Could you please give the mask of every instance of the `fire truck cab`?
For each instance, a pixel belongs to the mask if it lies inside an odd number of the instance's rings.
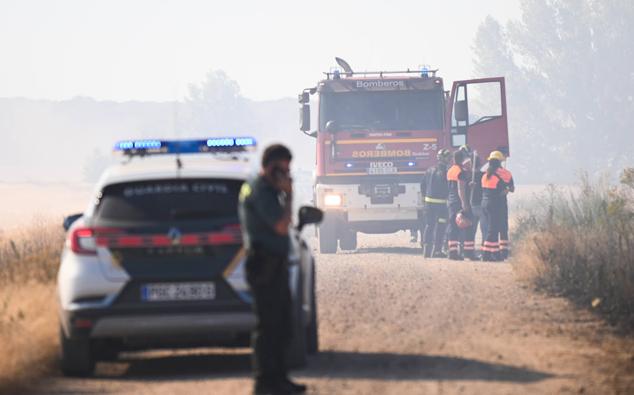
[[[316,140],[316,165],[314,183],[315,204],[327,214],[318,230],[320,253],[335,253],[338,247],[342,250],[353,250],[357,248],[357,233],[389,233],[421,227],[424,197],[422,187],[426,170],[436,164],[436,154],[440,148],[455,149],[465,144],[484,155],[497,149],[509,155],[509,149],[504,77],[455,81],[450,91],[445,91],[443,79],[427,67],[417,70],[365,72],[354,72],[344,60],[336,59],[343,69],[325,73],[325,79],[319,81],[316,87],[304,89],[299,96],[300,110],[300,130]],[[316,95],[312,104],[317,113],[316,129],[311,131],[311,95]]]

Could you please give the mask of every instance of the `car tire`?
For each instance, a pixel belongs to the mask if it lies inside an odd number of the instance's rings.
[[[60,363],[62,372],[65,376],[80,377],[90,376],[94,372],[95,366],[95,360],[91,348],[91,343],[89,338],[79,338],[67,337],[60,326]]]
[[[319,350],[318,331],[318,316],[316,294],[316,287],[315,266],[313,261],[312,269],[311,270],[312,274],[311,287],[311,319],[306,331],[307,354],[312,355],[317,354]]]
[[[303,301],[303,280],[301,276],[299,276],[299,283],[297,289],[297,296],[292,304],[292,336],[287,355],[287,364],[289,368],[296,369],[300,369],[306,367],[307,361],[306,324],[305,326],[304,314],[302,305]]]
[[[340,246],[342,250],[352,251],[357,249],[357,232],[353,230],[345,230],[342,234],[342,236],[339,242]]]
[[[333,220],[326,217],[323,221],[319,227],[319,245],[320,253],[325,254],[333,254],[337,252],[337,233],[336,224]]]

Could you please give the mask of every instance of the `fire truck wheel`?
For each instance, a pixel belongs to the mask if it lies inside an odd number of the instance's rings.
[[[341,250],[356,250],[357,246],[357,232],[353,230],[345,230],[342,234],[339,242]]]
[[[319,241],[320,253],[325,254],[332,254],[336,253],[337,249],[337,238],[336,225],[333,221],[326,218],[319,227]]]

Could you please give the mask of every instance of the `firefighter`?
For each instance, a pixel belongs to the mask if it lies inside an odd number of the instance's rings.
[[[292,382],[288,377],[285,356],[292,334],[292,303],[289,285],[288,259],[289,249],[289,227],[291,223],[292,181],[289,168],[292,157],[290,150],[282,145],[277,144],[267,147],[262,156],[262,167],[259,176],[243,184],[239,199],[239,210],[244,242],[244,247],[247,252],[246,267],[246,278],[253,295],[253,306],[257,321],[252,340],[254,352],[255,394],[284,394],[305,392],[306,386]]]
[[[478,156],[472,154],[472,159],[471,161],[472,167],[469,172],[470,173],[469,177],[470,181],[468,185],[468,193],[471,209],[471,225],[465,231],[465,239],[463,245],[464,253],[464,257],[473,260],[478,260],[481,258],[476,254],[475,241],[476,235],[479,223],[482,216],[482,211],[481,207],[482,195],[481,179],[483,174],[480,168],[480,160]],[[484,239],[485,235],[482,230],[482,236]]]
[[[509,225],[508,223],[509,219],[508,201],[507,197],[508,193],[513,193],[515,189],[513,177],[510,171],[503,167],[499,168],[498,173],[507,186],[506,192],[504,193],[503,200],[503,219],[500,231],[500,250],[499,254],[501,259],[504,260],[508,258],[510,254]],[[506,159],[502,153],[504,160]]]
[[[445,149],[440,149],[437,154],[438,164],[427,171],[424,187],[424,199],[425,205],[422,241],[425,258],[446,256],[442,251],[447,221],[447,197],[448,193],[447,180],[447,169],[451,155],[449,150]]]
[[[481,183],[483,192],[482,199],[482,210],[487,222],[487,232],[482,249],[482,261],[494,261],[499,260],[500,242],[500,233],[503,231],[507,207],[505,201],[505,197],[511,188],[510,183],[504,180],[513,181],[507,178],[507,174],[501,171],[501,162],[505,159],[503,154],[499,151],[492,151],[488,158],[488,167],[486,173],[482,175]]]
[[[460,254],[460,245],[464,240],[464,230],[456,222],[456,218],[461,211],[464,216],[470,217],[471,209],[467,194],[467,185],[469,181],[468,171],[464,171],[463,166],[465,166],[465,151],[460,149],[454,152],[453,159],[453,164],[449,169],[447,173],[448,189],[448,197],[447,206],[449,211],[447,236],[448,240],[448,256],[450,260],[462,260],[463,258]]]

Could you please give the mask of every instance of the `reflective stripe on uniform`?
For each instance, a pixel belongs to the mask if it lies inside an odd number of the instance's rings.
[[[424,200],[427,203],[444,204],[446,204],[447,200],[445,199],[439,199],[428,197],[426,196]]]
[[[491,242],[485,241],[483,246],[482,247],[482,251],[493,252],[498,252],[499,250],[499,244],[496,242]]]
[[[445,218],[439,218],[438,221],[438,223],[442,223],[443,224],[447,223],[447,219]]]

